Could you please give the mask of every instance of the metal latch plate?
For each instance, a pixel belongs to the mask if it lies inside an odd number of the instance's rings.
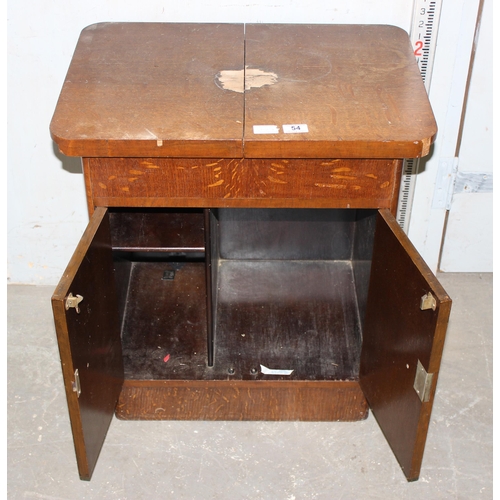
[[[430,392],[434,373],[427,373],[427,372],[419,360],[418,360],[415,378],[414,383],[414,388],[422,402],[428,402],[430,398]]]
[[[73,392],[76,392],[77,396],[78,397],[79,397],[81,393],[81,389],[80,378],[78,369],[76,369],[74,373],[74,381],[72,381],[72,388]]]
[[[162,280],[174,280],[175,278],[175,270],[165,270],[163,274]]]
[[[420,310],[425,310],[429,309],[436,310],[437,304],[435,297],[433,296],[431,292],[428,292],[427,294],[421,297]]]
[[[68,310],[71,308],[75,308],[77,313],[80,313],[79,303],[83,301],[83,297],[80,295],[72,296],[74,295],[70,292],[67,298],[66,297],[65,306],[66,310]]]

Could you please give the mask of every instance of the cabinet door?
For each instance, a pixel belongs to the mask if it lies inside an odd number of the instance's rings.
[[[113,271],[113,262],[107,208],[97,208],[67,268],[52,297],[52,303],[70,419],[79,471],[81,479],[90,479],[113,415],[116,403],[123,381],[123,369],[117,301]],[[69,300],[70,294],[75,297],[73,303]]]
[[[373,251],[371,275],[363,336],[360,371],[360,383],[371,409],[406,476],[409,481],[418,479],[422,460],[451,305],[451,300],[388,210],[382,210],[378,213]]]

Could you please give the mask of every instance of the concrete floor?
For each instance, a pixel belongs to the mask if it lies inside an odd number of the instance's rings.
[[[488,499],[493,497],[493,398],[492,394],[493,278],[492,274],[440,274],[439,279],[454,301],[420,481],[408,484],[373,417],[357,423],[237,422],[126,422],[113,420],[92,480],[87,483],[79,480],[70,429],[50,304],[53,287],[8,286],[8,499],[15,499],[188,499],[261,499],[265,500],[338,499]]]

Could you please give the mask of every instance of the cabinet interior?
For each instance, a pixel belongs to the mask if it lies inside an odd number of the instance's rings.
[[[361,209],[110,209],[111,238],[121,323],[122,347],[126,380],[257,380],[261,379],[308,380],[357,380],[371,261],[376,210]],[[273,370],[287,370],[288,375]],[[263,373],[267,367],[272,374]]]

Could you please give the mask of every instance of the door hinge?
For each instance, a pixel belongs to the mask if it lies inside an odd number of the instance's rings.
[[[72,388],[73,392],[76,392],[77,396],[78,397],[79,397],[81,393],[81,389],[80,378],[78,369],[76,369],[74,373],[74,381],[72,381]]]
[[[453,194],[466,193],[489,193],[493,192],[493,174],[488,172],[483,173],[479,172],[457,172],[453,190]]]
[[[65,306],[66,310],[68,310],[71,308],[75,308],[77,313],[80,313],[79,303],[84,299],[81,295],[72,296],[74,295],[70,292],[67,298],[66,297]]]
[[[458,169],[458,157],[454,157],[450,158],[441,158],[439,162],[435,188],[432,206],[433,209],[443,209],[450,210],[452,197],[453,197],[454,187],[456,177]]]
[[[433,373],[427,373],[427,372],[419,360],[418,360],[415,378],[413,386],[419,397],[422,402],[428,402],[430,398],[430,392],[433,379]]]

